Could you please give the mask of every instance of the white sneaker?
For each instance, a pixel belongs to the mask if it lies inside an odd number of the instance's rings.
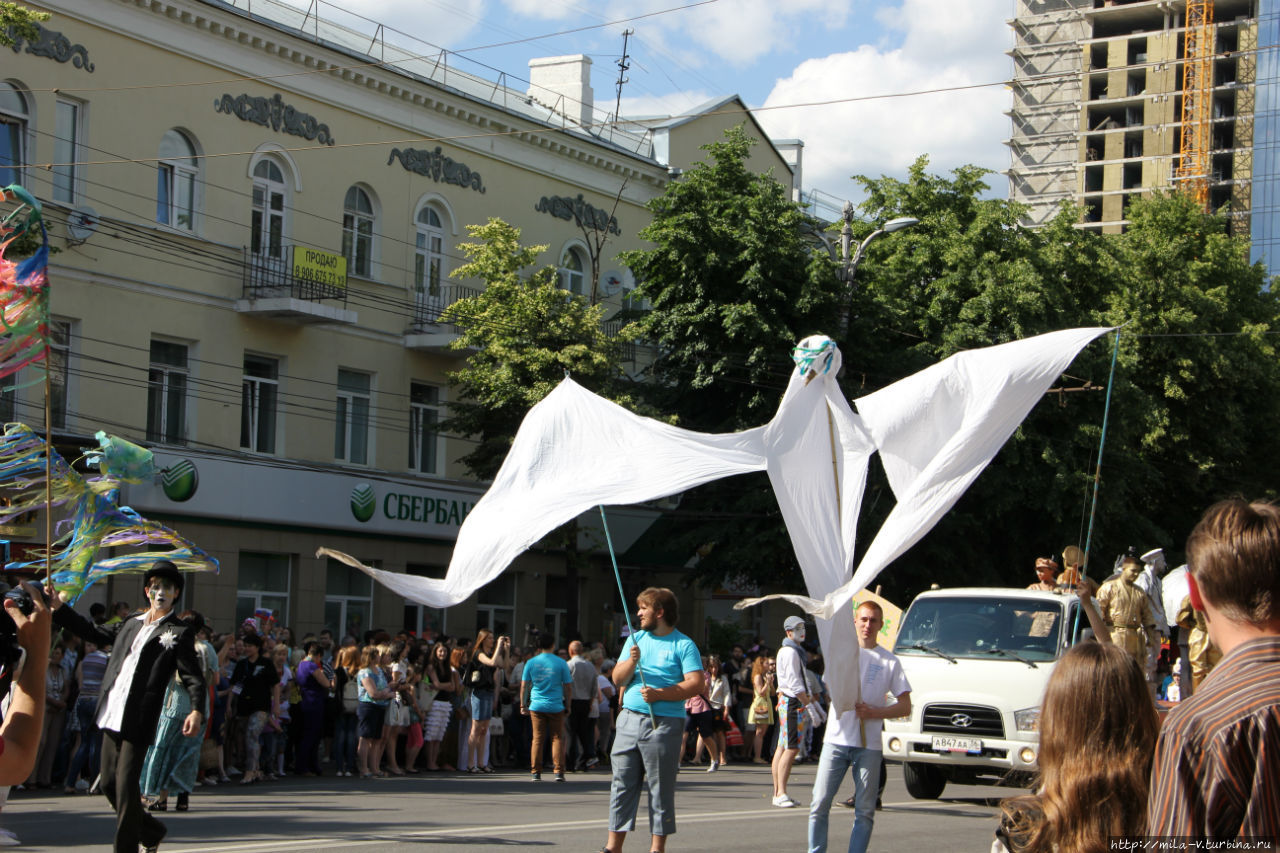
[[[798,806],[799,804],[787,795],[783,794],[775,797],[772,800],[772,805],[781,808],[792,808]]]
[[[706,772],[714,772],[718,770],[721,764],[717,761],[712,761],[709,765]]]
[[[85,778],[79,778],[74,785],[76,792],[87,792],[90,788],[90,783]]]
[[[231,766],[226,768],[226,775],[229,776],[242,775],[242,771],[233,766]]]
[[[18,837],[11,831],[6,829],[0,828],[0,847],[7,847],[20,846],[21,843]]]

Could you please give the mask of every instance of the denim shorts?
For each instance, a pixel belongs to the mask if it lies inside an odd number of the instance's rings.
[[[479,722],[487,722],[493,716],[494,696],[492,691],[474,690],[471,695],[470,704],[472,719]]]

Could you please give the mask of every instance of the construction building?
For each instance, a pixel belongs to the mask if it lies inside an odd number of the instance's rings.
[[[1278,169],[1272,150],[1278,75],[1275,53],[1280,41],[1276,0],[1015,0],[1011,26],[1015,33],[1011,135],[1010,198],[1027,204],[1030,224],[1047,223],[1065,201],[1080,206],[1082,227],[1115,234],[1124,228],[1128,202],[1151,191],[1182,187],[1211,209],[1227,211],[1236,233],[1252,233],[1255,258],[1270,262],[1278,235],[1274,217]]]

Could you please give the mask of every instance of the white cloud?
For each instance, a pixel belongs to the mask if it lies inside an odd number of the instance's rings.
[[[726,62],[737,68],[745,68],[767,55],[795,45],[806,29],[818,24],[827,29],[843,27],[855,0],[727,0],[721,2],[645,19],[630,25],[637,30],[639,37],[674,54],[680,63],[697,66],[713,62]],[[672,8],[671,0],[631,0],[610,6],[610,20]]]
[[[998,171],[1008,166],[1008,154],[1001,141],[1008,133],[1009,91],[1002,85],[962,90],[956,87],[1007,80],[1010,71],[1003,50],[1011,40],[1002,13],[1007,12],[1005,0],[969,0],[964,18],[938,14],[939,0],[908,0],[878,16],[886,26],[904,32],[900,48],[886,49],[865,45],[854,51],[807,60],[775,85],[764,106],[836,101],[824,106],[761,111],[757,116],[774,138],[799,137],[805,141],[803,185],[852,199],[860,194],[850,177],[855,174],[904,176],[908,166],[920,155],[928,155],[932,172],[943,173],[968,162]],[[950,90],[934,94],[867,100],[844,99],[935,89]],[[1004,193],[1004,177],[994,174],[987,179],[996,195]]]
[[[570,0],[503,0],[505,6],[514,13],[528,17],[547,20],[562,20],[577,17],[583,14],[584,9],[576,5]]]
[[[633,97],[623,97],[620,110],[622,117],[639,118],[661,116],[676,116],[685,114],[693,108],[711,100],[713,96],[702,90],[689,90],[657,95],[648,95]]]

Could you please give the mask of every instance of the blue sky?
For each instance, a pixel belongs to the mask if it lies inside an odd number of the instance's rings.
[[[997,171],[1007,167],[1009,91],[1001,85],[957,91],[956,87],[1009,80],[1012,0],[703,0],[573,0],[344,0],[340,5],[321,0],[321,16],[364,30],[377,27],[348,13],[387,25],[425,43],[462,53],[449,59],[451,66],[494,79],[505,71],[510,86],[524,88],[530,58],[582,53],[592,57],[596,107],[613,112],[623,28],[635,30],[628,47],[631,65],[622,99],[622,115],[678,114],[705,101],[736,93],[759,111],[758,118],[772,137],[805,140],[804,185],[839,199],[858,198],[851,174],[902,176],[917,155],[928,154],[935,172],[971,162]],[[932,89],[950,90],[930,95],[855,101],[845,99]],[[999,174],[990,176],[994,196],[1005,194],[1006,180]],[[552,33],[563,34],[497,47],[484,46]],[[410,39],[391,33],[389,39],[415,49]],[[644,15],[623,25],[598,25]],[[286,0],[306,8],[311,0]],[[791,106],[826,101],[823,106]]]

